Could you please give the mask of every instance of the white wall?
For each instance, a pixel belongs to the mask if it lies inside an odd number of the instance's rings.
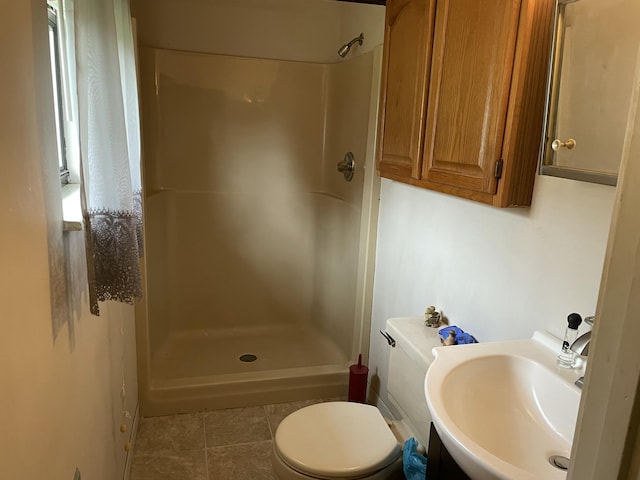
[[[363,45],[355,44],[343,61],[347,60],[353,56],[368,52],[377,46],[383,44],[384,38],[384,29],[385,7],[380,5],[375,5],[347,2],[338,2],[334,0],[330,0],[330,4],[335,8],[337,6],[341,9],[340,26],[338,41],[339,46],[334,46],[330,53],[333,60],[328,61],[335,61],[339,58],[336,54],[337,49],[343,44],[348,42],[362,33],[364,37]]]
[[[350,56],[370,51],[383,40],[384,7],[364,4],[353,5],[331,0],[132,0],[132,14],[138,18],[138,33],[141,44],[161,48],[262,58],[324,63],[340,62],[337,52],[341,45],[363,32],[366,38],[362,47],[354,47]]]
[[[454,324],[473,334],[480,341],[527,338],[537,329],[546,330],[558,336],[563,336],[567,315],[573,311],[590,316],[595,310],[616,188],[545,176],[537,176],[532,207],[524,209],[500,209],[387,180],[382,183],[372,321],[370,370],[375,377],[370,380],[385,402],[386,396],[388,346],[382,336],[374,333],[383,328],[387,317],[423,315],[425,308],[433,304]]]
[[[2,328],[0,339],[0,478],[32,480],[71,480],[77,466],[85,479],[110,480],[122,478],[126,456],[124,446],[132,429],[132,421],[123,417],[123,410],[134,413],[137,403],[133,309],[119,304],[105,304],[100,318],[89,316],[82,231],[62,234],[53,117],[48,51],[46,3],[34,0],[30,2],[3,2],[3,14],[0,20],[0,62],[2,69],[0,97],[0,156],[2,167],[0,182],[0,321]],[[128,425],[126,434],[119,431],[120,423]],[[123,383],[127,394],[120,396]]]

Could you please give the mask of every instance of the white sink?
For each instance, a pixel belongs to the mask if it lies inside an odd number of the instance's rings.
[[[569,457],[580,399],[580,389],[574,385],[575,380],[584,374],[584,365],[576,369],[563,369],[556,366],[556,356],[560,349],[560,340],[542,332],[536,332],[531,339],[434,348],[435,361],[428,370],[425,381],[426,399],[436,428],[446,448],[462,469],[474,480],[566,479],[566,472],[551,465],[549,458],[554,455]]]

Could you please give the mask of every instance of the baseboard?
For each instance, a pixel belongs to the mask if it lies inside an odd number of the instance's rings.
[[[137,433],[139,421],[139,405],[136,405],[131,431],[129,438],[129,444],[130,446],[127,452],[123,477],[123,480],[130,480],[131,470],[134,454],[135,444]]]
[[[368,388],[368,403],[377,407],[384,417],[394,421],[397,418],[378,394],[369,383]]]

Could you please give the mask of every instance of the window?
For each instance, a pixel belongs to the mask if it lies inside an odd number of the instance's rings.
[[[55,120],[57,143],[57,154],[61,183],[66,185],[69,181],[69,172],[67,162],[65,141],[64,134],[64,122],[62,96],[62,83],[60,63],[60,55],[58,29],[57,12],[54,5],[48,4],[48,26],[52,80],[52,84],[55,114]]]

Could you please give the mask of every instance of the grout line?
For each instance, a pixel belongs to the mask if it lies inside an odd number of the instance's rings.
[[[271,440],[273,441],[274,436],[273,435],[273,430],[266,407],[266,405],[263,405],[263,410],[266,418],[270,433]]]
[[[219,448],[226,448],[240,446],[244,446],[253,445],[259,443],[272,442],[271,438],[266,440],[261,440],[253,441],[223,445],[212,446],[208,448],[214,449]]]
[[[206,480],[210,480],[209,469],[208,457],[207,448],[206,422],[206,410],[203,410],[202,413],[203,428],[204,442],[204,454],[205,462]]]

